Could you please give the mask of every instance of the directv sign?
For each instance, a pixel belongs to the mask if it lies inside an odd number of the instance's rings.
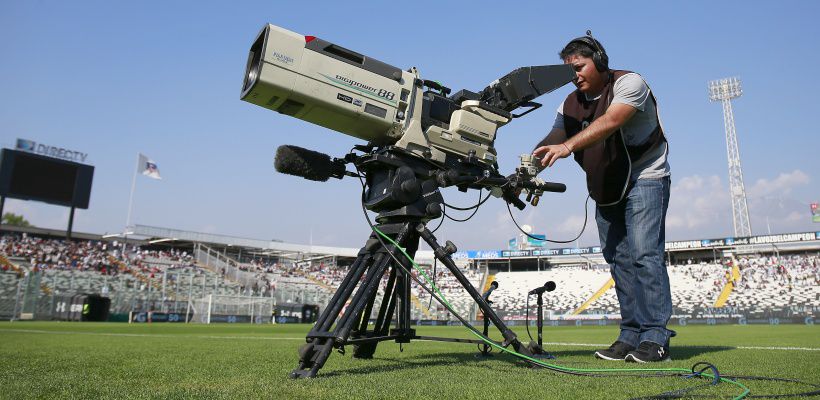
[[[16,144],[16,149],[27,152],[41,155],[80,163],[84,163],[88,155],[89,154],[63,148],[48,145],[25,139],[18,138]]]
[[[747,245],[777,243],[800,242],[820,240],[820,231],[814,232],[768,235],[745,237],[683,241],[665,242],[666,251],[683,250],[691,250],[711,248],[723,248],[738,245]],[[514,250],[494,250],[478,251],[474,250],[462,251],[452,254],[453,259],[487,259],[510,258],[563,256],[599,254],[603,251],[599,245],[591,247],[580,247],[548,249]]]

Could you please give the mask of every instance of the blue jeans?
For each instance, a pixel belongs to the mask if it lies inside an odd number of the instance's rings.
[[[596,218],[604,258],[610,265],[611,274],[614,280],[622,318],[619,340],[633,346],[648,340],[660,345],[668,345],[669,339],[676,334],[666,327],[672,312],[670,284],[664,258],[665,220],[670,194],[670,177],[655,179],[639,179],[621,202],[611,206],[597,207]]]

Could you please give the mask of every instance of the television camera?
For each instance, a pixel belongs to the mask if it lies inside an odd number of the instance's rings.
[[[531,100],[573,81],[575,73],[569,65],[530,66],[516,69],[477,92],[462,90],[455,93],[437,81],[423,79],[415,67],[403,70],[314,36],[305,36],[268,24],[259,32],[250,49],[241,94],[242,100],[367,141],[340,159],[294,146],[279,146],[274,163],[277,171],[319,181],[350,176],[364,178],[362,201],[365,208],[378,214],[372,234],[307,337],[307,344],[300,349],[300,364],[291,374],[292,378],[315,377],[334,348],[344,351],[344,345],[354,345],[354,357],[371,358],[379,341],[390,340],[405,344],[412,339],[441,340],[484,344],[476,340],[416,336],[410,320],[413,257],[422,238],[472,297],[484,315],[501,331],[505,345],[525,355],[530,353],[454,263],[451,256],[458,249],[450,240],[441,246],[425,223],[442,215],[443,198],[438,188],[456,186],[459,190],[486,189],[522,210],[526,204],[517,197],[523,189],[534,206],[544,191],[563,192],[566,186],[537,179],[536,159],[524,154],[515,173],[508,177],[499,173],[494,141],[499,128],[541,106]],[[379,283],[386,275],[387,285],[379,296]],[[447,306],[452,314],[469,326],[468,322]],[[346,165],[352,164],[356,171],[348,171]]]

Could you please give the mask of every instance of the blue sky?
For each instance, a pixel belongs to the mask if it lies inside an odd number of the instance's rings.
[[[673,187],[667,227],[668,240],[720,237],[732,235],[723,117],[720,105],[707,100],[706,81],[735,75],[741,78],[745,94],[733,104],[754,234],[818,230],[810,219],[809,202],[820,201],[815,116],[817,104],[820,29],[813,20],[820,12],[818,2],[639,2],[614,6],[610,3],[416,2],[403,9],[390,2],[109,2],[3,1],[0,12],[0,145],[11,148],[18,137],[86,152],[96,169],[90,209],[77,211],[74,230],[98,233],[121,231],[126,218],[130,186],[138,151],[157,161],[163,181],[138,177],[132,221],[141,224],[290,242],[359,247],[369,233],[360,211],[358,181],[348,180],[317,183],[279,174],[272,167],[276,146],[292,144],[340,156],[359,140],[238,100],[248,49],[260,27],[269,22],[304,35],[316,36],[404,69],[416,65],[424,78],[437,80],[454,89],[478,89],[519,66],[560,63],[556,54],[567,42],[590,28],[607,49],[613,67],[634,70],[644,76],[656,94],[670,144]],[[581,229],[585,191],[581,170],[567,158],[543,174],[544,179],[567,183],[567,193],[544,196],[538,207],[515,213],[517,219],[554,239],[569,239]],[[447,222],[437,235],[468,249],[503,248],[516,231],[501,200],[491,199],[469,223]],[[538,99],[545,107],[502,128],[496,141],[502,172],[511,171],[519,154],[529,152],[551,125],[556,107],[571,90],[571,86]],[[67,208],[7,199],[6,211],[21,213],[37,226],[62,229],[67,225]],[[471,205],[479,194],[445,190],[445,197],[452,204]],[[597,232],[591,219],[579,245],[597,245]]]

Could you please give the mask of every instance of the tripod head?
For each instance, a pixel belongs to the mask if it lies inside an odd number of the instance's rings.
[[[332,177],[339,179],[349,176],[366,178],[365,206],[368,210],[381,213],[376,221],[393,216],[413,216],[427,221],[441,217],[443,198],[438,188],[454,186],[465,192],[469,189],[486,189],[521,210],[527,205],[517,197],[523,189],[528,193],[527,201],[536,207],[539,198],[544,192],[563,192],[567,189],[563,184],[546,182],[534,176],[526,166],[517,168],[516,173],[506,177],[498,173],[496,169],[478,160],[471,154],[449,167],[444,167],[420,158],[400,148],[393,146],[374,147],[370,146],[357,146],[343,158],[332,158],[328,155],[294,146],[280,146],[276,152],[275,167],[278,172],[302,177],[309,180],[326,181]],[[346,164],[353,164],[357,172],[346,171]],[[531,161],[531,156],[523,155],[521,161],[527,160]]]

